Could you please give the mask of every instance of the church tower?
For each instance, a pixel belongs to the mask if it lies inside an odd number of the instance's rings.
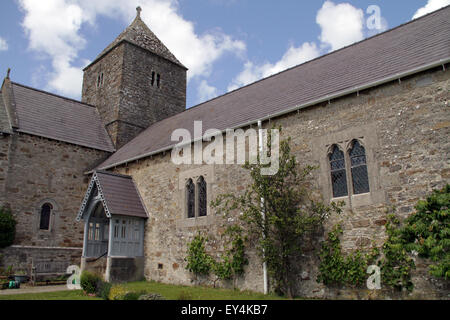
[[[84,70],[84,74],[82,94],[82,101],[97,107],[104,123],[117,149],[127,143],[152,124],[184,111],[186,107],[186,76],[187,70],[146,25],[139,16],[142,8],[138,7],[136,17],[129,27],[125,30],[89,65]]]

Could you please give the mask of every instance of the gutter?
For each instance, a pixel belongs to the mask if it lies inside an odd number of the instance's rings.
[[[335,99],[355,93],[359,93],[361,91],[397,80],[418,73],[437,67],[442,66],[445,72],[446,69],[444,65],[450,63],[450,57],[447,57],[426,65],[403,72],[363,85],[344,90],[315,100],[312,100],[303,104],[292,107],[276,113],[265,116],[259,119],[246,122],[232,128],[228,128],[224,130],[219,130],[222,134],[226,132],[227,129],[236,129],[256,124],[260,121],[262,122],[296,111],[325,102],[331,102],[331,100]],[[129,163],[164,152],[172,150],[175,144],[148,153],[131,158],[125,161],[118,162],[99,169],[106,170]],[[191,144],[203,139],[205,137],[200,137],[185,144]],[[85,174],[90,174],[94,172],[93,169]]]

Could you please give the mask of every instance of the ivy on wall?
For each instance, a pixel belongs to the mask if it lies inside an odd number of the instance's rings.
[[[322,243],[322,247],[319,256],[320,260],[319,269],[319,274],[316,282],[323,283],[328,286],[332,285],[337,286],[362,287],[366,283],[367,275],[366,271],[369,265],[371,265],[379,254],[379,252],[377,248],[372,249],[370,253],[365,254],[359,250],[356,250],[349,254],[343,254],[340,241],[340,237],[343,233],[342,227],[338,223],[328,234],[326,240]]]
[[[212,273],[216,276],[214,284],[219,280],[231,280],[243,274],[245,266],[249,263],[245,253],[245,240],[242,236],[242,231],[240,227],[236,225],[228,227],[222,236],[224,239],[224,251],[220,256],[218,260],[216,260],[206,252],[206,244],[209,240],[200,234],[197,234],[194,238],[188,245],[187,257],[185,259],[187,263],[186,269],[198,276],[206,276]]]
[[[320,259],[318,281],[327,285],[344,285],[356,287],[360,286],[364,283],[367,276],[366,271],[368,266],[375,263],[381,268],[381,281],[384,285],[395,289],[412,291],[414,287],[411,277],[412,270],[416,268],[413,256],[417,255],[422,258],[430,260],[429,274],[437,278],[448,280],[450,275],[450,185],[446,185],[442,190],[435,190],[424,200],[419,201],[415,207],[416,211],[402,223],[395,214],[389,214],[385,227],[387,238],[380,251],[375,248],[368,254],[364,255],[360,250],[356,250],[349,254],[343,255],[339,237],[343,233],[340,225],[335,226],[328,234],[327,238],[322,244],[322,249],[319,255]]]
[[[9,246],[12,245],[15,238],[16,222],[10,210],[4,207],[0,207],[0,248],[4,248]]]

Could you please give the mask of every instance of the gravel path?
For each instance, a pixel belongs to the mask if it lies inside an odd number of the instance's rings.
[[[39,287],[24,286],[19,289],[10,289],[0,290],[0,295],[11,295],[29,293],[34,293],[53,292],[69,290],[68,289],[66,285],[56,285],[54,286],[37,286]]]

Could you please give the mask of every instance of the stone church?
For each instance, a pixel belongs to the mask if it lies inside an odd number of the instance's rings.
[[[415,203],[434,189],[442,187],[450,181],[450,111],[449,107],[450,75],[450,6],[375,36],[251,84],[186,110],[186,68],[142,21],[139,9],[135,20],[102,52],[85,68],[81,102],[32,88],[12,81],[9,72],[2,85],[0,96],[0,205],[9,207],[18,223],[14,245],[0,251],[2,265],[26,269],[37,260],[81,265],[82,269],[93,270],[112,281],[144,279],[176,284],[191,284],[192,276],[185,268],[186,246],[199,231],[215,239],[207,249],[214,254],[222,249],[220,238],[223,220],[209,205],[219,194],[244,192],[250,181],[248,173],[239,164],[215,165],[176,165],[171,160],[171,151],[177,142],[171,140],[172,131],[182,128],[194,133],[194,121],[202,121],[204,131],[214,128],[220,130],[256,127],[260,120],[264,128],[282,125],[282,138],[291,137],[291,149],[301,163],[320,166],[314,173],[314,190],[327,202],[345,200],[345,213],[326,222],[328,228],[339,219],[343,221],[343,248],[348,250],[382,244],[385,238],[386,209],[395,205],[399,214],[405,217],[413,212]],[[302,275],[298,280],[298,295],[311,297],[329,297],[329,290],[316,282],[317,262],[315,254],[305,255]],[[263,291],[263,268],[255,252],[249,247],[247,272],[236,282],[240,289]],[[419,264],[413,278],[418,294],[438,298],[449,293],[428,276],[424,262]]]

